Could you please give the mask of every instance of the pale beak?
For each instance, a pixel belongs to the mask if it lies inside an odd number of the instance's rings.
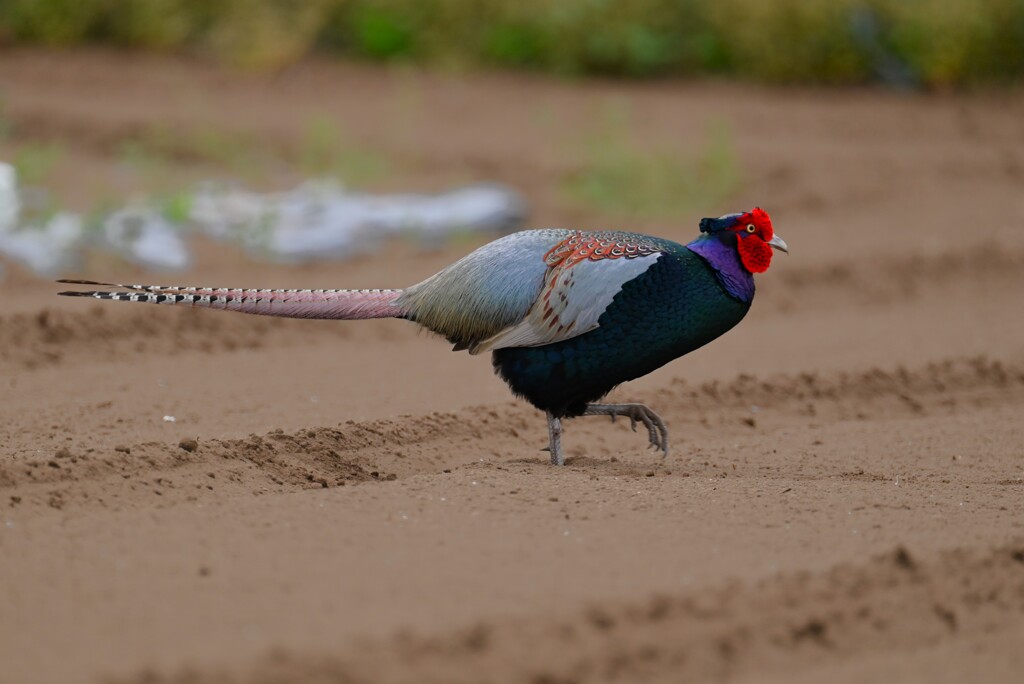
[[[776,233],[771,240],[767,244],[771,247],[782,252],[789,253],[788,246],[784,240],[779,236]]]

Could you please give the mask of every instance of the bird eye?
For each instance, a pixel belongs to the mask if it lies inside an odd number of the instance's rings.
[[[753,234],[756,230],[756,228],[754,224],[747,224],[746,229],[747,232]]]

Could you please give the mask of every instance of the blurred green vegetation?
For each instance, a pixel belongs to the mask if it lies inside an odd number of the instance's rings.
[[[230,62],[255,68],[278,68],[314,51],[344,54],[374,60],[402,60],[462,65],[497,65],[573,74],[640,76],[687,74],[723,74],[781,83],[857,83],[882,80],[904,85],[948,86],[999,81],[1024,76],[1024,0],[614,0],[163,0],[0,0],[0,42],[18,44],[64,45],[102,43],[156,50],[185,49],[210,52]]]
[[[308,177],[333,177],[351,185],[360,187],[385,179],[393,170],[392,161],[380,153],[361,147],[346,139],[336,120],[324,114],[311,119],[305,126],[298,150],[295,154],[294,164]]]
[[[0,144],[8,149],[8,162],[13,165],[19,181],[23,184],[31,186],[43,184],[64,155],[65,150],[59,142],[51,141],[42,142],[27,140],[19,140],[17,144],[11,145],[14,139],[12,125],[7,116],[5,99],[0,93]]]
[[[149,177],[157,185],[165,185],[160,180],[175,163],[183,161],[208,165],[244,180],[258,184],[267,176],[283,171],[294,171],[305,177],[333,177],[347,184],[360,187],[382,180],[394,169],[391,160],[383,155],[365,148],[347,139],[336,121],[326,116],[316,116],[305,123],[299,145],[295,147],[271,145],[254,134],[211,127],[184,130],[158,125],[150,126],[121,144],[117,154],[122,163]]]
[[[640,143],[635,137],[629,108],[621,104],[607,108],[601,124],[586,134],[583,143],[582,163],[581,167],[565,179],[563,189],[570,200],[601,211],[629,216],[644,216],[655,218],[692,213],[697,207],[721,204],[738,189],[741,181],[739,167],[728,128],[723,121],[709,121],[703,147],[689,155],[680,150],[653,149]]]
[[[63,148],[58,142],[37,143],[33,142],[23,142],[16,150],[11,161],[20,182],[26,185],[40,185],[44,183],[65,152]]]

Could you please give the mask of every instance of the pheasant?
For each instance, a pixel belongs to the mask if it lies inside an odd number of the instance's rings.
[[[787,244],[774,233],[769,215],[758,207],[751,211],[700,220],[701,235],[686,245],[637,233],[542,229],[514,233],[486,244],[423,282],[404,289],[362,290],[271,290],[110,284],[81,280],[58,281],[116,290],[65,291],[61,295],[112,300],[201,307],[283,317],[348,320],[392,317],[410,320],[448,339],[456,349],[475,354],[491,351],[494,368],[516,394],[547,414],[551,463],[563,466],[562,420],[569,417],[602,415],[628,418],[635,432],[638,422],[646,428],[649,445],[668,455],[668,428],[652,409],[637,403],[596,403],[617,385],[646,374],[714,340],[738,324],[749,310],[755,291],[753,275],[768,269],[775,248],[788,253]]]

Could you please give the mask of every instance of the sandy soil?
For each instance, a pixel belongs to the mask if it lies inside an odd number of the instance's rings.
[[[359,140],[404,160],[403,170],[383,185],[435,188],[458,178],[493,178],[521,186],[535,208],[533,225],[626,226],[680,239],[694,234],[698,215],[626,221],[570,205],[557,185],[580,161],[564,143],[608,101],[628,100],[644,137],[654,144],[696,146],[710,116],[730,122],[746,182],[730,206],[708,206],[700,216],[761,203],[793,250],[761,278],[752,314],[725,338],[613,394],[652,405],[671,425],[675,452],[662,460],[621,422],[580,419],[567,424],[567,468],[546,465],[544,422],[535,410],[512,399],[484,359],[457,353],[402,321],[304,322],[56,299],[53,286],[12,270],[0,291],[0,682],[622,682],[1018,681],[1024,658],[1024,280],[1024,96],[902,96],[873,92],[768,91],[740,85],[571,83],[508,75],[443,75],[310,63],[277,75],[242,77],[185,61],[111,54],[12,52],[0,60],[6,114],[19,140],[60,140],[67,150],[52,183],[72,205],[136,182],[112,161],[119,142],[155,121],[176,127],[228,125],[281,146],[294,145],[311,113],[327,112]],[[425,254],[401,243],[372,260],[301,267],[260,266],[210,244],[185,280],[214,285],[331,287],[402,286],[433,272],[473,246],[464,244]],[[77,275],[138,281],[147,276],[103,259]],[[209,171],[183,158],[173,172],[189,179]]]

